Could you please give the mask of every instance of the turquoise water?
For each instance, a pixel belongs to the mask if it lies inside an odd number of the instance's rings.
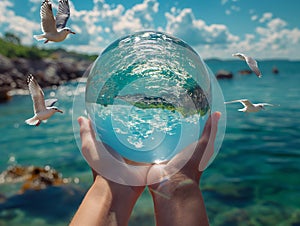
[[[259,62],[263,76],[260,80],[255,75],[244,76],[238,75],[237,71],[245,68],[245,63],[241,61],[207,61],[208,66],[215,72],[219,69],[228,69],[236,74],[232,80],[219,80],[226,101],[243,98],[247,98],[255,102],[267,102],[280,105],[255,114],[244,114],[236,110],[242,105],[236,104],[227,105],[227,130],[221,150],[215,160],[203,175],[201,184],[210,221],[212,226],[225,225],[300,225],[300,200],[299,196],[300,186],[299,174],[300,170],[300,120],[299,116],[300,96],[299,91],[300,81],[300,62],[274,61],[265,61]],[[55,225],[66,225],[76,210],[85,192],[92,180],[89,168],[83,159],[78,149],[73,135],[72,120],[72,103],[76,88],[76,83],[71,83],[56,89],[45,90],[45,95],[59,98],[58,106],[64,111],[63,115],[57,114],[46,123],[42,123],[39,127],[31,127],[24,124],[24,120],[32,116],[32,104],[29,96],[15,96],[10,102],[0,105],[0,172],[12,164],[45,166],[50,165],[74,182],[61,187],[53,187],[40,191],[29,191],[22,195],[17,194],[21,184],[0,184],[0,197],[5,196],[7,201],[0,203],[0,225]],[[138,202],[129,225],[154,225],[152,200],[146,191]],[[275,64],[281,72],[277,75],[272,74],[271,69]]]
[[[198,116],[190,117],[188,121],[184,121],[178,112],[173,113],[167,110],[157,108],[155,109],[141,109],[136,107],[120,105],[114,105],[113,108],[105,107],[105,112],[112,111],[112,115],[102,116],[96,115],[94,120],[98,134],[101,134],[101,141],[110,144],[111,147],[124,157],[131,160],[139,162],[153,162],[170,160],[173,157],[187,146],[199,139],[200,133],[200,124],[204,128],[205,121]],[[194,133],[185,135],[183,140],[182,136],[188,131],[198,131]],[[112,133],[106,131],[116,131]],[[99,108],[98,104],[95,108]],[[197,122],[201,120],[201,124]]]
[[[149,163],[167,161],[190,144],[198,140],[209,114],[209,103],[212,98],[209,83],[209,75],[202,61],[194,50],[181,40],[163,33],[154,31],[141,31],[121,38],[107,47],[94,63],[87,80],[86,91],[87,112],[92,120],[98,136],[102,141],[124,157],[133,161]]]

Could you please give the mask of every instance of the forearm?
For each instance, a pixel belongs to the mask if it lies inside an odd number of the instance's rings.
[[[131,187],[119,184],[109,181],[105,179],[100,176],[96,176],[93,184],[87,193],[75,215],[70,225],[71,226],[80,226],[84,225],[95,226],[123,226],[127,225],[133,208],[135,203],[142,191],[143,191],[144,187]]]
[[[112,203],[112,194],[107,182],[100,177],[95,179],[95,181],[87,193],[82,202],[80,206],[72,220],[69,226],[79,226],[83,225],[98,226],[106,225],[106,222],[109,215],[110,210]]]
[[[168,225],[179,226],[183,225],[196,226],[205,226],[209,225],[205,207],[202,195],[198,185],[192,180],[187,178],[183,180],[179,178],[181,182],[177,183],[177,178],[172,178],[172,179],[163,183],[156,187],[150,189],[154,204],[156,219],[156,226]]]
[[[136,202],[138,198],[144,189],[144,185],[143,187],[134,187],[113,183],[115,182],[110,182],[113,195],[113,201],[110,210],[108,220],[106,225],[111,226],[116,226],[114,225],[123,226],[127,226],[133,209]]]

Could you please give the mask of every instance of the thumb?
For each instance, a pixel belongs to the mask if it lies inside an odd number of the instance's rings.
[[[205,149],[200,162],[199,165],[199,171],[203,171],[206,167],[214,152],[214,143],[215,141],[218,128],[218,122],[221,116],[221,113],[219,112],[214,112],[211,119],[211,130],[209,136],[208,142]]]
[[[84,117],[79,117],[77,120],[80,127],[80,137],[82,141],[90,140],[91,141],[95,139],[95,135],[92,127],[91,122],[90,120]]]
[[[91,122],[90,120],[84,117],[79,117],[78,120],[78,122],[80,126],[80,136],[82,143],[82,149],[90,148],[89,147],[89,145],[94,144],[95,144],[95,135],[92,127]]]

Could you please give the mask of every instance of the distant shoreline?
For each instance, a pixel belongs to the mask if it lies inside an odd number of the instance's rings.
[[[28,59],[20,57],[14,58],[9,58],[0,54],[0,103],[8,101],[13,95],[28,95],[26,78],[29,74],[33,74],[36,78],[42,88],[55,86],[59,86],[67,82],[81,78],[89,67],[94,61],[90,59],[79,59],[81,58],[63,51],[55,53],[55,58]],[[219,70],[224,70],[231,73],[231,64],[237,64],[243,66],[244,62],[234,59],[227,60],[214,58],[204,60],[204,61],[216,75]],[[272,69],[270,65],[279,65],[283,63],[300,64],[300,60],[276,59],[268,59],[259,61],[259,64],[264,65],[269,64],[269,68],[270,72]]]
[[[13,58],[9,58],[0,54],[0,103],[8,101],[12,95],[20,94],[24,93],[23,91],[28,89],[27,84],[27,77],[29,74],[33,74],[42,88],[47,87],[55,86],[59,86],[65,83],[82,77],[93,61],[84,59],[78,59],[71,57],[62,55],[60,56],[57,55],[57,59],[46,58],[40,59]]]

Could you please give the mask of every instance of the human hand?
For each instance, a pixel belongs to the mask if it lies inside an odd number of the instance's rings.
[[[140,171],[130,167],[119,173],[125,176],[134,176],[145,182],[140,184],[152,183],[152,178],[166,178],[171,167],[182,161],[187,162],[183,168],[166,180],[149,186],[154,202],[157,225],[194,225],[200,219],[203,225],[208,224],[204,205],[201,193],[198,186],[201,174],[199,171],[204,169],[214,150],[213,145],[217,129],[217,122],[221,113],[214,113],[207,123],[200,140],[189,146],[167,163],[144,167],[145,170]],[[145,186],[132,186],[116,183],[101,176],[93,169],[94,183],[87,194],[82,204],[70,225],[81,225],[81,223],[92,225],[110,225],[114,224],[123,225],[127,224],[133,207],[137,199],[144,189]],[[115,153],[109,147],[105,146],[96,140],[91,123],[88,119],[81,117],[78,120],[80,127],[80,134],[82,142],[82,153],[86,159],[104,167],[114,168],[110,165],[106,165],[105,158],[108,158],[103,151],[99,157],[99,149],[103,148],[108,149],[110,153]],[[193,154],[189,160],[183,159],[186,157],[185,153],[193,151]],[[117,155],[113,155],[121,161],[123,160]],[[181,209],[182,205],[186,207],[184,212]],[[202,214],[195,212],[200,209]],[[180,210],[173,207],[180,206]],[[134,164],[130,161],[130,165]],[[96,210],[91,212],[90,210]]]
[[[137,199],[144,190],[145,186],[131,186],[118,183],[107,179],[99,174],[93,169],[92,169],[94,180],[93,184],[72,221],[72,225],[127,225],[130,217],[131,212]],[[105,148],[109,149],[109,147],[104,147],[103,144],[96,140],[95,135],[90,120],[81,116],[78,120],[80,127],[80,135],[82,143],[82,153],[87,160],[92,159],[96,164],[100,164],[104,167],[112,167],[106,165],[105,160],[109,156],[99,156],[98,149]],[[118,173],[128,176],[136,176],[145,179],[146,176],[133,172],[131,168]]]
[[[153,184],[149,186],[154,203],[157,225],[205,225],[209,225],[204,203],[202,195],[199,187],[199,183],[202,172],[205,168],[214,152],[214,142],[216,137],[218,121],[221,115],[218,111],[210,116],[206,124],[201,137],[198,142],[196,142],[190,145],[177,155],[170,161],[166,163],[153,165],[150,169],[148,173],[147,179],[149,183],[155,178],[163,177],[163,180],[158,183]],[[174,171],[173,167],[179,166],[181,161],[185,161],[187,163],[178,172],[168,178],[169,172]],[[184,153],[193,151],[195,150],[189,160],[185,159],[186,154]]]

